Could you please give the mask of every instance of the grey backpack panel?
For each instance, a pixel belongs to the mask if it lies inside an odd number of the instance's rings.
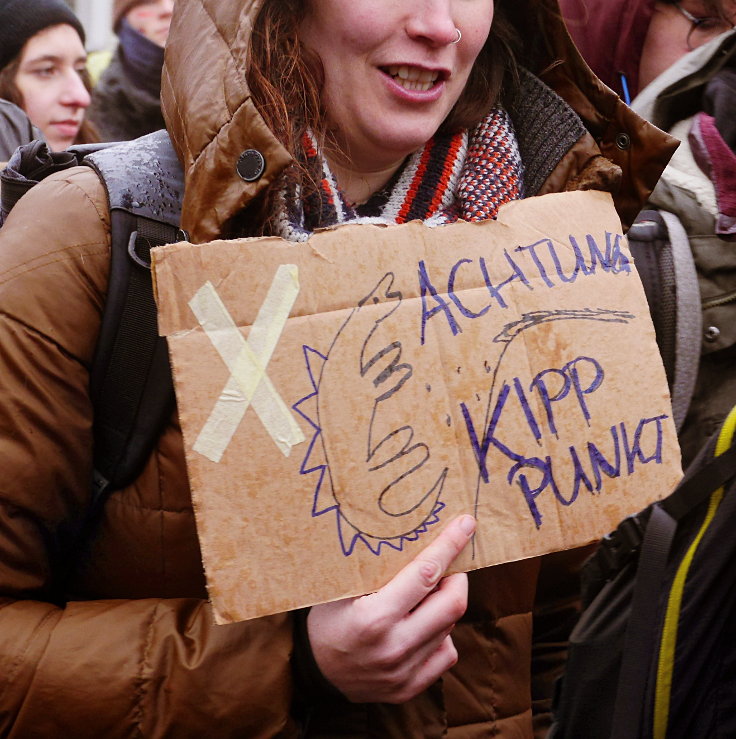
[[[181,205],[184,193],[184,177],[183,170],[166,131],[161,130],[135,140],[102,149],[85,157],[84,162],[96,170],[105,183],[108,193],[111,210],[121,209],[143,217],[162,222],[178,228],[181,215]]]

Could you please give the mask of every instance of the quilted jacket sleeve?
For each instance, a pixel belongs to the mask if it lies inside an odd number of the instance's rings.
[[[206,600],[186,598],[65,602],[59,584],[62,571],[59,554],[64,531],[80,521],[88,501],[91,460],[91,412],[87,389],[89,364],[93,354],[107,282],[109,255],[109,217],[104,190],[93,171],[82,168],[46,179],[19,202],[0,233],[0,735],[10,737],[110,737],[295,736],[297,731],[289,718],[291,627],[288,615],[227,626],[215,626]]]

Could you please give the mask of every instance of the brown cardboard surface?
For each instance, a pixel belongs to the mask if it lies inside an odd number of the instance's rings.
[[[680,477],[679,454],[666,383],[645,298],[609,195],[596,192],[577,192],[526,199],[503,207],[497,221],[429,228],[419,223],[395,226],[348,225],[316,234],[304,245],[273,238],[173,245],[154,250],[154,264],[161,333],[168,337],[195,511],[210,594],[218,622],[231,622],[373,591],[386,582],[457,514],[470,511],[478,517],[478,532],[457,567],[468,570],[588,543],[611,530],[621,519],[667,493]]]

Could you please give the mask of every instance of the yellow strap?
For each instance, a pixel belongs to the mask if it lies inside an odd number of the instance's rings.
[[[714,517],[724,495],[724,489],[721,485],[711,496],[707,512],[703,522],[697,534],[679,565],[669,596],[660,646],[655,693],[653,739],[665,739],[668,725],[673,671],[677,639],[678,625],[682,599],[688,572],[696,551]],[[736,406],[729,414],[723,425],[717,441],[715,455],[720,455],[730,447],[736,428]]]

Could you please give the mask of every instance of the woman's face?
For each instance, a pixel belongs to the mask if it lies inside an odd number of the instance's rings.
[[[64,150],[74,142],[81,126],[85,110],[90,103],[90,96],[83,82],[86,54],[78,33],[71,25],[63,24],[44,29],[29,39],[22,49],[17,73],[14,81],[23,99],[23,108],[33,124],[41,130],[48,145],[54,151]]]
[[[306,46],[318,54],[323,63],[325,75],[323,98],[331,129],[355,168],[371,172],[402,160],[432,137],[461,94],[476,58],[488,37],[493,17],[493,0],[308,0],[307,15],[303,24],[301,37]],[[458,32],[463,35],[457,44]]]
[[[167,40],[175,0],[147,0],[133,8],[127,13],[126,17],[131,26],[140,33],[158,45],[164,47]]]

